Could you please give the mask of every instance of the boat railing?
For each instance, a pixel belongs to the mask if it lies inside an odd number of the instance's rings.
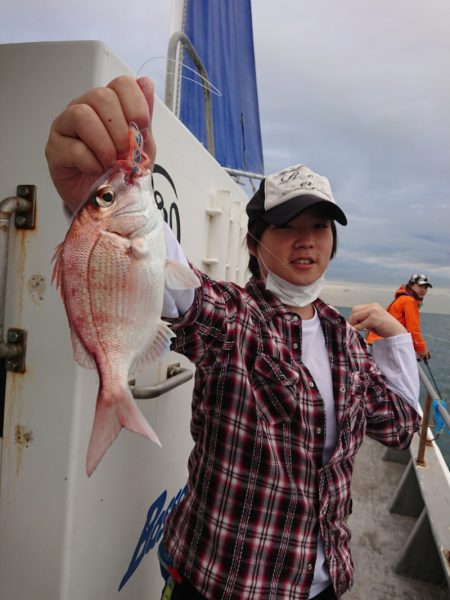
[[[395,573],[434,584],[446,584],[450,589],[450,471],[436,442],[436,436],[430,426],[431,408],[435,400],[437,409],[445,424],[450,428],[450,416],[438,394],[426,375],[420,363],[418,363],[420,379],[426,394],[424,403],[422,424],[419,436],[415,435],[409,448],[405,450],[386,449],[383,459],[404,463],[406,467],[396,489],[388,508],[391,513],[415,518],[415,522],[407,539],[404,543],[398,558],[393,566]]]
[[[442,403],[442,399],[432,385],[420,363],[418,363],[419,375],[426,392],[425,401],[423,411],[422,425],[420,435],[419,447],[416,461],[418,465],[425,466],[425,452],[430,435],[429,428],[431,409],[434,401],[436,401],[436,407],[446,426],[450,429],[450,415]]]
[[[182,55],[183,50],[187,51],[202,81],[204,104],[206,139],[206,146],[211,155],[215,157],[214,127],[212,115],[212,105],[208,73],[206,68],[188,36],[183,32],[179,31],[175,31],[169,39],[166,72],[165,101],[166,106],[179,118],[180,107],[180,87],[181,71],[183,66],[195,72],[196,71],[183,64]],[[224,166],[224,170],[231,176],[237,178],[243,177],[250,180],[254,179],[259,180],[264,179],[264,174]]]

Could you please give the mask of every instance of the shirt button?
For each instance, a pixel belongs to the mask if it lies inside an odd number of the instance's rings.
[[[312,388],[314,388],[315,385],[313,381],[309,381],[309,386]]]
[[[293,315],[292,318],[293,321],[298,321],[299,317],[297,315]]]
[[[316,432],[319,436],[322,432],[322,428],[321,427],[317,427]]]
[[[308,571],[312,571],[313,568],[313,564],[312,563],[308,563],[307,567]]]
[[[293,348],[296,349],[299,347],[299,344],[296,342],[293,343]]]
[[[340,388],[340,392],[343,393],[347,390],[346,389],[345,386],[341,386]]]

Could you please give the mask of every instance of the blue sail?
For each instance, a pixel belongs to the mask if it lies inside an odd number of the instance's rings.
[[[212,119],[214,136],[215,158],[224,167],[261,174],[264,173],[253,39],[251,4],[250,0],[186,0],[183,30],[189,39],[207,70],[209,80],[220,91],[220,95],[212,94]],[[191,71],[183,67],[181,85],[179,117],[192,133],[207,147],[204,101],[202,87],[189,80],[193,78],[200,81]],[[185,51],[183,63],[189,67],[195,68],[189,56]]]

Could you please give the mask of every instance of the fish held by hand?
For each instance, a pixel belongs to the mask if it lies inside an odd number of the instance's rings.
[[[129,373],[157,360],[169,350],[174,333],[161,319],[166,274],[180,288],[198,287],[199,281],[195,274],[186,266],[166,260],[163,216],[156,205],[152,191],[151,173],[145,168],[148,160],[142,150],[142,139],[136,125],[130,124],[130,153],[126,160],[117,161],[95,186],[92,193],[73,218],[65,239],[55,250],[53,278],[61,292],[67,314],[75,360],[84,367],[98,370],[99,384],[95,415],[87,456],[87,475],[91,475],[105,453],[123,427],[146,437],[160,445],[159,439],[137,406],[128,384]]]

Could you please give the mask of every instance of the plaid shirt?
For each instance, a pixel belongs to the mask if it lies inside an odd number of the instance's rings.
[[[313,575],[319,526],[322,535],[327,563],[336,593],[340,595],[351,586],[353,567],[350,552],[350,531],[345,523],[351,511],[350,485],[355,455],[366,433],[388,446],[407,447],[419,422],[418,414],[387,386],[384,378],[367,351],[364,341],[336,310],[319,300],[314,302],[323,330],[332,373],[337,425],[337,445],[329,463],[322,465],[322,456],[326,427],[324,405],[314,380],[302,361],[302,335],[301,320],[264,289],[264,284],[254,279],[243,289],[232,283],[212,281],[197,271],[203,282],[188,313],[172,324],[177,335],[174,348],[196,364],[196,375],[192,406],[191,431],[195,444],[189,459],[188,494],[167,518],[163,542],[178,569],[201,594],[213,600],[307,600]]]

